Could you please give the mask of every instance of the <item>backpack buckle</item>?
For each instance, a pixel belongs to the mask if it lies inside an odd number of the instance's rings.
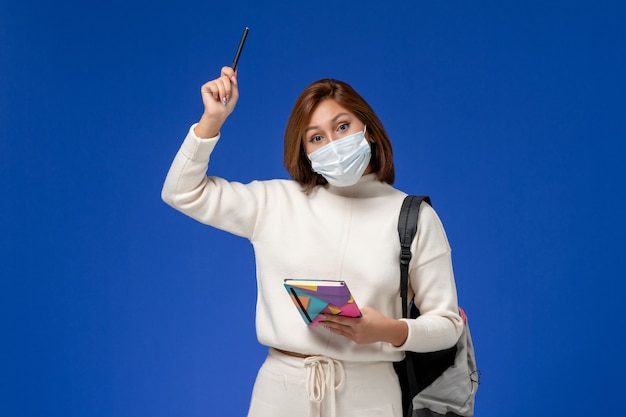
[[[401,248],[400,259],[400,264],[404,265],[408,265],[412,257],[412,255],[410,247],[403,247]]]

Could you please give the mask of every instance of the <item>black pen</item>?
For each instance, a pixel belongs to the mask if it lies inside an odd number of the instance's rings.
[[[232,66],[233,71],[236,71],[238,62],[248,33],[250,28],[246,27],[245,28],[240,41]]]

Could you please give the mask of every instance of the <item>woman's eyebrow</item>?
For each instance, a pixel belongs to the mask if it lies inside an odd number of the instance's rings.
[[[338,113],[331,121],[331,123],[335,123],[340,117],[345,116],[349,116],[349,114],[345,112],[341,112],[343,113]],[[318,126],[310,126],[305,129],[305,133],[306,132],[310,130],[313,130],[318,128]]]

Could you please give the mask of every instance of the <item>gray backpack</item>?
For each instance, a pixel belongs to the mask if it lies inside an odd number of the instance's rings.
[[[465,313],[460,308],[460,314],[465,323],[463,331],[455,346],[441,351],[424,353],[407,351],[404,360],[394,364],[402,390],[404,417],[472,417],[474,413],[474,402],[479,382],[479,372],[476,367],[475,355],[470,331]],[[416,233],[419,209],[423,201],[430,205],[430,198],[421,196],[406,196],[401,211],[398,225],[401,247],[400,261],[401,271],[401,282],[400,291],[402,299],[403,317],[415,318],[419,316],[419,307],[407,302],[408,294],[408,266],[412,256],[410,246]]]

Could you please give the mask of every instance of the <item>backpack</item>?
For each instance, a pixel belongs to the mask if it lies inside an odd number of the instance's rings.
[[[472,417],[474,412],[474,401],[479,383],[479,372],[476,367],[475,355],[467,318],[463,309],[458,310],[464,322],[464,327],[461,335],[455,346],[441,351],[424,353],[406,351],[404,360],[393,364],[398,376],[402,391],[403,415],[407,417]],[[401,246],[400,260],[401,272],[401,282],[400,291],[402,300],[403,318],[417,318],[420,314],[412,299],[409,307],[408,301],[408,267],[412,256],[410,245],[416,234],[420,205],[424,202],[430,205],[430,198],[425,196],[407,196],[404,200],[399,219],[398,228]],[[410,316],[406,311],[410,309]]]

